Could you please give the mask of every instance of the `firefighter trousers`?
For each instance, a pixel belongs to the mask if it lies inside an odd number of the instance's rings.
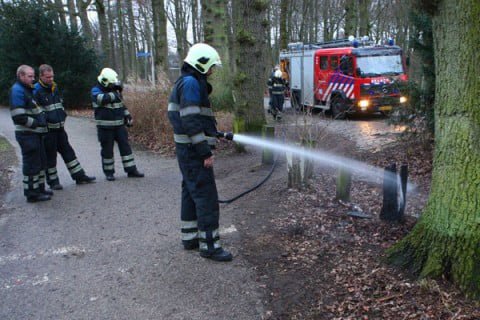
[[[60,129],[50,129],[45,138],[45,143],[47,162],[47,181],[50,186],[57,184],[59,184],[59,179],[56,166],[57,166],[57,153],[60,154],[71,176],[74,180],[85,175],[85,173],[79,162],[73,149],[69,142],[67,134],[63,127]]]
[[[117,142],[122,161],[123,167],[125,172],[129,173],[137,170],[134,159],[133,153],[128,141],[128,133],[126,128],[123,124],[122,126],[117,126],[106,128],[97,127],[98,138],[101,145],[102,168],[105,175],[110,175],[115,173],[114,165],[114,143]]]
[[[213,168],[205,168],[203,163],[204,161],[200,158],[191,144],[184,144],[176,143],[176,150],[177,158],[182,177],[181,223],[182,241],[184,245],[194,241],[200,241],[200,250],[207,251],[212,251],[220,247],[218,230],[219,226],[219,212],[218,195],[215,181]]]
[[[19,144],[21,149],[22,159],[23,185],[24,193],[25,197],[37,196],[45,187],[45,180],[46,158],[44,142],[44,134],[29,132],[24,132],[16,131],[15,133],[16,139]]]

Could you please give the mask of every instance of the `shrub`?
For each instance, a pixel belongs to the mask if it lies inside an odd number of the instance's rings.
[[[96,56],[93,50],[86,47],[84,39],[76,32],[69,31],[64,27],[55,23],[55,13],[33,2],[25,1],[16,1],[12,3],[3,3],[0,7],[0,63],[0,87],[9,88],[16,79],[16,70],[19,65],[26,64],[35,68],[44,63],[52,65],[55,71],[55,78],[64,94],[65,106],[82,106],[90,103],[90,88],[95,79],[97,73]],[[4,103],[8,102],[8,90],[1,90],[0,95],[0,102]]]

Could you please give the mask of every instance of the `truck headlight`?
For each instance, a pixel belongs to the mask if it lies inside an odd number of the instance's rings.
[[[407,102],[407,97],[403,96],[401,96],[400,99],[400,103],[402,103],[402,104]]]
[[[363,111],[367,109],[370,104],[370,101],[368,100],[360,100],[358,103],[358,105]]]

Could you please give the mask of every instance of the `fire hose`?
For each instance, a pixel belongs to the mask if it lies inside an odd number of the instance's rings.
[[[220,203],[229,204],[235,201],[249,193],[257,189],[265,183],[270,177],[274,171],[276,167],[278,158],[278,156],[276,156],[270,169],[268,173],[259,183],[243,192],[232,198],[224,200],[219,199],[218,202]],[[218,132],[216,137],[223,138],[224,138],[228,140],[234,140],[234,135],[230,132],[224,133],[226,132]]]

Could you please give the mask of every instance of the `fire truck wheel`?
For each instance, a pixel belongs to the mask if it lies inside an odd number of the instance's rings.
[[[345,119],[347,115],[345,111],[346,111],[347,107],[343,98],[339,97],[334,97],[331,103],[331,105],[332,115],[334,119]]]

